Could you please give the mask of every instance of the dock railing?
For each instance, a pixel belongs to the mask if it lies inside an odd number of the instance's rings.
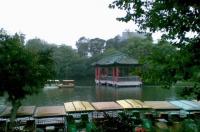
[[[141,81],[140,77],[138,76],[127,76],[125,77],[119,77],[115,80],[120,81]]]

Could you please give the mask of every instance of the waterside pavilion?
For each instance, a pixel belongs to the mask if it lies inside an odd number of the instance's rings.
[[[135,75],[131,75],[131,72],[139,70],[141,65],[137,62],[139,61],[135,59],[130,57],[123,53],[119,52],[116,52],[112,54],[104,58],[103,58],[96,62],[91,65],[95,66],[95,83],[98,85],[104,85],[102,84],[109,85],[118,87],[123,86],[139,86],[143,83],[142,82],[139,76]]]

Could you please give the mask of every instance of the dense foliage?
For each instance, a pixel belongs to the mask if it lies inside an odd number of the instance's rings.
[[[52,66],[53,60],[52,62],[50,51],[41,52],[32,52],[26,49],[22,42],[23,42],[21,35],[16,34],[12,36],[7,34],[6,31],[2,30],[0,32],[0,87],[0,91],[1,95],[7,94],[6,95],[7,98],[8,96],[8,101],[10,101],[13,107],[12,106],[11,122],[13,122],[15,118],[17,109],[18,109],[21,104],[21,102],[27,95],[31,95],[38,92],[43,87],[45,83],[48,78],[51,78],[52,74]]]
[[[52,59],[54,62],[54,66],[55,76],[52,78],[50,79],[60,79],[58,80],[67,79],[73,79],[80,80],[84,78],[85,79],[89,78],[93,76],[93,73],[91,68],[91,64],[90,60],[87,55],[88,53],[87,49],[86,52],[82,49],[82,45],[80,45],[80,49],[78,51],[74,49],[70,46],[64,45],[49,44],[49,43],[37,38],[33,39],[28,40],[25,46],[28,49],[34,51],[46,51],[51,50],[52,52]]]
[[[176,46],[180,48],[179,49],[174,56],[170,56],[168,52],[164,55],[172,57],[166,61],[167,56],[164,60],[160,61],[164,63],[159,67],[155,67],[157,71],[156,74],[161,69],[165,71],[163,75],[159,75],[161,80],[165,80],[169,83],[174,82],[181,80],[199,82],[200,72],[199,73],[200,65],[200,60],[199,56],[200,52],[200,18],[199,14],[200,10],[200,2],[195,0],[189,0],[191,1],[183,0],[171,0],[167,1],[159,0],[154,1],[148,0],[115,0],[111,5],[110,3],[110,8],[117,8],[126,11],[126,15],[124,17],[118,18],[118,20],[127,22],[130,21],[134,21],[138,26],[141,32],[150,32],[150,33],[158,31],[162,32],[162,37],[168,40]],[[196,96],[200,99],[200,92],[199,88],[196,83],[192,89],[191,87],[191,92],[183,92],[182,95],[194,94]],[[157,57],[153,59],[159,59],[158,55]]]
[[[150,0],[114,0],[114,2],[110,5],[111,9],[116,7],[125,11],[126,11],[126,15],[124,17],[118,18],[118,20],[127,22],[131,20],[132,20],[140,27],[140,31],[145,31],[149,30],[150,32],[161,31],[163,32],[165,37],[173,40],[178,38],[180,41],[180,43],[186,42],[192,40],[187,35],[187,33],[192,32],[197,34],[196,36],[192,38],[193,39],[199,38],[200,29],[200,25],[199,23],[200,19],[199,15],[200,7],[200,2],[195,0],[167,0],[169,1],[158,0],[154,1]]]
[[[33,51],[44,50],[48,50],[52,49],[53,53],[52,57],[55,63],[55,71],[56,75],[53,79],[74,79],[78,80],[85,79],[94,80],[94,70],[91,64],[96,61],[104,57],[109,55],[117,50],[125,53],[139,60],[141,64],[143,64],[142,68],[137,71],[133,69],[132,74],[136,74],[141,76],[143,81],[146,83],[155,84],[169,84],[171,81],[171,76],[175,76],[176,72],[174,69],[178,66],[175,61],[176,61],[177,53],[179,52],[175,47],[171,45],[166,41],[160,41],[154,45],[152,38],[149,36],[145,36],[145,34],[138,34],[130,31],[126,31],[121,35],[117,35],[116,37],[109,39],[105,41],[99,38],[91,39],[82,37],[76,42],[77,50],[73,49],[69,46],[63,45],[57,46],[59,45],[53,45],[39,39],[34,39],[28,40],[25,47]],[[93,45],[94,41],[100,44],[94,44]]]

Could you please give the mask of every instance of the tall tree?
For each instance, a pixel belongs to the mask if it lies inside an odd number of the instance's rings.
[[[105,50],[106,48],[106,50],[111,48],[118,49],[119,49],[119,48],[121,45],[121,40],[119,35],[118,35],[113,38],[107,40],[106,43]]]
[[[98,38],[93,38],[95,39],[91,39],[89,43],[89,50],[91,55],[94,56],[103,52],[105,44],[105,40]]]
[[[73,68],[73,64],[75,60],[76,61],[78,57],[78,55],[75,51],[71,46],[61,45],[62,46],[58,46],[54,51],[53,55],[53,59],[55,62],[55,69],[57,74],[56,75],[57,78],[60,79],[64,79],[71,78],[69,77],[73,74],[71,70]]]
[[[81,37],[76,43],[77,51],[78,49],[78,54],[82,57],[87,57],[88,56],[89,48],[89,42],[90,40],[84,37]]]
[[[134,37],[132,37],[128,39],[126,44],[124,44],[124,46],[120,49],[122,50],[131,56],[132,56],[137,59],[141,61],[142,61],[143,58],[151,54],[153,46],[153,41],[150,39],[146,38],[142,38],[133,36]]]
[[[11,124],[11,129],[16,116],[16,112],[19,107],[20,107],[21,103],[21,102],[27,95],[31,95],[38,92],[43,87],[46,80],[52,76],[52,61],[50,56],[51,56],[50,52],[43,53],[45,52],[35,53],[30,51],[26,49],[25,48],[18,34],[13,36],[7,34],[6,31],[2,30],[0,32],[0,87],[0,91],[1,95],[6,94],[8,98],[8,101],[10,101],[12,106],[11,114],[10,118]]]
[[[33,38],[35,39],[29,39],[26,43],[25,47],[30,50],[35,52],[42,51],[50,50],[56,48],[56,45],[50,44],[47,42],[38,38]]]

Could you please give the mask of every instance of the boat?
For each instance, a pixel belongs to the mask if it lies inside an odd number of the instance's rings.
[[[45,83],[44,89],[55,89],[59,87],[57,86],[61,83],[60,82],[59,80],[47,80],[46,85]]]
[[[74,80],[62,80],[60,84],[57,86],[60,88],[72,88],[76,85],[74,85]]]

